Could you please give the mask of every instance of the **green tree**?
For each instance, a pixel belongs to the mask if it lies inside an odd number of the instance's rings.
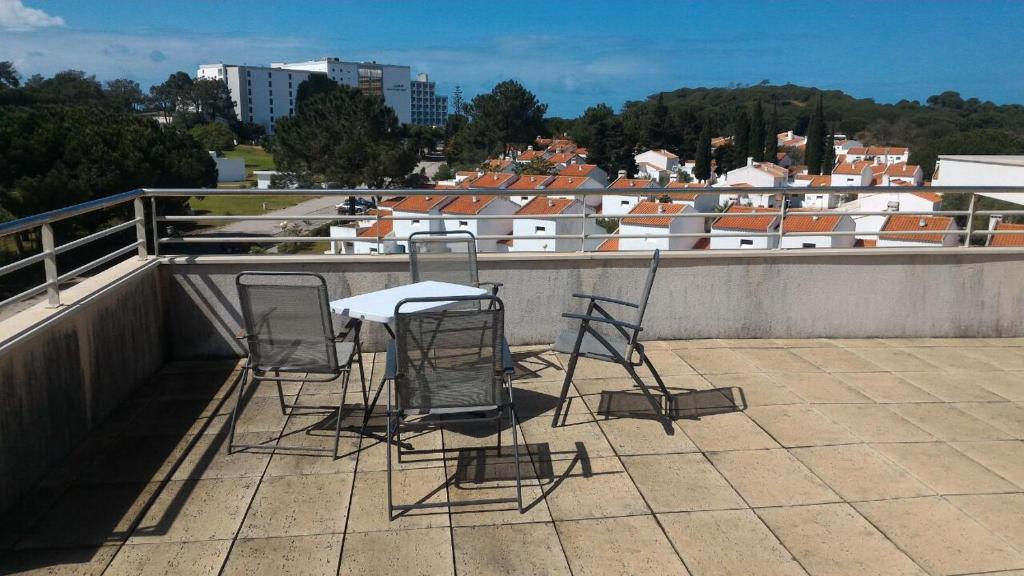
[[[751,120],[748,144],[748,155],[758,162],[766,161],[764,148],[765,138],[765,122],[762,105],[760,100],[756,100],[754,104]]]
[[[574,124],[570,134],[576,143],[588,149],[587,161],[600,167],[613,178],[619,170],[626,170],[629,175],[636,171],[633,148],[627,144],[622,117],[615,114],[612,108],[605,104],[600,104],[586,109],[583,114]]]
[[[198,125],[188,131],[204,150],[211,151],[222,152],[226,150],[231,150],[235,148],[235,135],[223,122],[212,122],[211,123]]]
[[[525,163],[518,163],[515,168],[516,173],[522,175],[553,175],[556,171],[554,165],[550,162],[540,157],[536,157]]]
[[[125,78],[106,81],[105,92],[108,99],[117,109],[127,112],[135,112],[141,110],[145,102],[145,97],[138,83],[132,80]]]
[[[478,95],[465,107],[470,122],[460,133],[463,161],[476,163],[488,157],[505,154],[512,148],[529,144],[543,131],[543,120],[547,105],[539,102],[534,94],[514,80],[507,80],[498,84],[488,93]]]
[[[447,163],[444,163],[439,166],[434,176],[434,181],[451,180],[455,178],[455,173]]]
[[[323,74],[311,74],[307,79],[299,84],[295,93],[295,110],[298,111],[306,101],[319,94],[328,94],[335,90],[340,85],[335,81]]]
[[[466,104],[464,100],[463,92],[460,85],[456,85],[451,99],[451,116],[466,116],[465,109]]]
[[[20,86],[20,77],[13,63],[9,61],[0,61],[0,90],[7,88],[16,88]]]
[[[831,174],[833,169],[835,166],[836,158],[834,140],[835,140],[834,135],[831,131],[827,137],[824,149],[824,155],[822,165],[821,174]]]
[[[737,113],[734,122],[733,139],[730,151],[737,158],[731,158],[727,163],[731,165],[738,163],[744,165],[749,154],[751,126],[749,117],[745,108],[741,108]]]
[[[698,141],[695,160],[694,175],[699,181],[708,181],[711,176],[711,122],[710,117],[706,117]]]
[[[229,87],[223,79],[198,78],[193,82],[190,92],[192,102],[194,106],[193,110],[197,113],[200,122],[214,122],[218,120],[225,120],[229,122],[236,122],[237,118]]]
[[[807,164],[809,174],[818,175],[822,174],[822,168],[825,157],[825,132],[823,106],[823,98],[819,95],[814,111],[811,116],[807,131],[805,153],[805,161]]]
[[[766,161],[772,162],[776,162],[779,149],[777,136],[778,132],[778,122],[777,105],[773,104],[773,108],[771,116],[768,122],[768,128],[765,134],[764,141],[764,156]]]
[[[281,118],[275,125],[275,134],[272,148],[276,166],[292,180],[304,186],[323,185],[352,188],[364,184],[372,188],[382,188],[400,184],[416,165],[417,157],[415,146],[406,141],[393,109],[385,105],[382,98],[363,94],[356,88],[341,86],[337,90],[312,97],[294,116]]]

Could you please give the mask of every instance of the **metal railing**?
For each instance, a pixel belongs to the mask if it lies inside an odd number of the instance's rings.
[[[152,246],[154,256],[174,254],[171,246],[189,244],[244,244],[251,245],[318,242],[371,243],[380,254],[384,244],[405,242],[409,236],[326,236],[265,234],[213,235],[207,229],[185,234],[162,234],[160,230],[176,223],[240,222],[247,221],[349,223],[370,222],[377,223],[404,221],[514,221],[523,219],[580,222],[580,231],[567,234],[478,234],[477,240],[570,240],[581,251],[590,251],[606,239],[739,238],[770,238],[776,240],[773,250],[783,249],[782,240],[788,237],[896,236],[953,236],[966,248],[973,237],[1024,234],[1023,230],[976,230],[973,225],[974,216],[1024,216],[1024,210],[976,210],[976,196],[994,194],[1020,194],[1024,205],[1024,187],[902,187],[784,188],[693,188],[492,190],[440,189],[346,190],[328,189],[139,189],[1,224],[0,238],[31,231],[38,232],[42,251],[0,266],[0,278],[33,265],[42,264],[46,280],[0,301],[0,308],[46,292],[48,306],[59,306],[61,284],[133,252],[139,260],[148,258],[147,244]],[[167,198],[253,195],[266,196],[388,198],[403,196],[497,196],[511,199],[524,196],[573,197],[580,203],[574,212],[542,215],[418,213],[414,215],[376,212],[372,215],[318,214],[208,215],[180,214],[159,215],[159,200]],[[603,214],[585,209],[589,198],[609,196],[624,196],[657,200],[677,193],[709,193],[713,195],[775,197],[777,206],[750,212],[728,213],[729,218],[777,217],[777,224],[762,231],[713,230],[706,225],[709,220],[723,217],[724,212],[693,212],[637,214],[633,216],[647,218],[701,218],[705,224],[702,232],[670,232],[671,228],[640,234],[594,232],[587,224],[598,219],[620,219],[632,216],[624,214]],[[790,206],[795,198],[813,194],[896,194],[902,197],[918,192],[971,195],[967,210],[909,211],[858,211],[838,209],[796,210]],[[967,217],[964,229],[875,232],[850,230],[786,231],[786,221],[796,216],[889,216],[894,215]],[[128,204],[133,203],[133,218],[57,246],[52,226],[75,217]],[[61,274],[56,256],[134,227],[135,241]],[[143,202],[147,197],[151,206],[148,215]]]

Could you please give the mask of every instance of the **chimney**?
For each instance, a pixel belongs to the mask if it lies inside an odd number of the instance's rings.
[[[787,131],[787,139],[789,140],[793,139],[794,135],[794,133],[792,130],[788,130],[790,131]]]
[[[552,198],[548,198],[547,200],[547,204],[549,208],[553,208],[554,206],[554,201]]]
[[[922,228],[927,226],[927,223],[924,217],[922,217],[919,219],[918,226],[921,227],[923,227]]]
[[[672,182],[678,182],[679,177],[678,173],[677,173],[672,172],[669,176],[669,181]]]
[[[753,166],[754,161],[752,156],[748,156],[747,159],[747,166]]]
[[[618,176],[618,178],[626,178],[627,172],[626,174],[626,170],[622,169],[620,169],[617,174]]]
[[[635,185],[635,181],[631,180],[629,182],[629,186],[632,187],[636,186]]]
[[[658,203],[657,208],[657,212],[660,214],[664,213],[664,204],[660,203]]]
[[[572,177],[569,177],[567,180],[568,183],[573,183],[574,181]]]
[[[479,202],[479,196],[475,195],[473,196],[472,197],[472,202],[475,203]]]

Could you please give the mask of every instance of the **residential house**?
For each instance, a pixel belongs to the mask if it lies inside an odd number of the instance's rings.
[[[860,194],[855,201],[843,204],[837,209],[845,211],[870,212],[933,212],[941,209],[942,195],[930,192],[880,192],[876,193]],[[888,217],[887,215],[853,215],[858,237],[865,240],[874,240]]]
[[[364,255],[381,253],[385,254],[398,253],[404,251],[395,241],[394,222],[389,220],[374,220],[377,213],[375,209],[367,214],[368,219],[341,226],[330,226],[329,233],[332,239],[325,254],[357,254]],[[392,211],[382,208],[379,213],[383,217],[392,215]],[[362,239],[358,241],[353,238]]]
[[[876,245],[878,247],[936,247],[943,246],[947,247],[956,246],[962,241],[960,235],[952,232],[960,229],[952,217],[938,216],[921,216],[893,214],[888,217],[882,227]]]
[[[442,208],[441,213],[446,216],[465,216],[465,219],[451,220],[444,220],[444,229],[448,231],[461,230],[468,231],[477,237],[477,251],[482,252],[490,252],[507,251],[507,246],[499,243],[499,239],[480,239],[484,236],[509,236],[512,231],[512,218],[490,218],[482,219],[477,216],[511,216],[521,207],[506,198],[492,195],[472,195],[457,197]]]
[[[777,235],[764,236],[744,235],[758,233],[771,233],[777,231],[779,217],[777,211],[736,205],[734,204],[720,217],[711,226],[710,249],[769,249],[774,248],[779,244]],[[746,214],[757,214],[753,216],[742,216]]]
[[[663,149],[657,150],[649,150],[636,155],[634,159],[638,167],[638,177],[643,177],[652,179],[660,182],[663,178],[667,178],[669,174],[677,172],[680,166],[679,157],[673,153]]]
[[[692,183],[670,182],[666,188],[681,191],[675,192],[671,192],[666,195],[672,203],[679,204],[683,204],[692,207],[697,213],[706,213],[713,212],[720,202],[720,193],[715,189],[699,183]]]
[[[517,211],[515,215],[524,217],[513,220],[513,231],[516,238],[512,247],[513,252],[573,252],[581,250],[581,243],[587,251],[593,250],[601,243],[601,239],[589,239],[583,244],[579,239],[584,229],[582,219],[574,218],[553,218],[555,216],[584,214],[584,210],[591,212],[582,202],[574,199],[546,197],[536,197]],[[595,218],[587,218],[586,223],[587,234],[603,234],[604,230],[598,226]],[[565,235],[570,237],[556,239],[543,236]],[[529,236],[541,236],[535,239]]]
[[[856,239],[854,234],[832,236],[818,233],[843,232],[851,233],[855,231],[855,224],[853,220],[848,214],[820,215],[801,214],[799,209],[787,212],[782,223],[784,235],[781,239],[780,248],[849,248],[854,246]],[[789,236],[790,233],[802,234],[799,236]]]
[[[1002,222],[1001,219],[993,218],[990,222],[990,230],[998,232],[1017,232],[1013,234],[997,234],[989,235],[986,244],[992,247],[1010,247],[1017,248],[1024,247],[1024,224],[1014,224]]]
[[[801,150],[805,149],[807,139],[803,136],[795,135],[793,130],[776,134],[777,141],[777,145],[780,150],[788,149],[797,149]]]
[[[535,194],[527,193],[530,191],[535,191],[543,189],[548,183],[554,180],[555,176],[541,175],[523,175],[505,189],[517,193],[509,198],[521,207],[534,198]]]
[[[545,159],[557,170],[559,170],[573,164],[583,163],[581,158],[573,152],[561,152],[552,154]]]
[[[403,219],[394,221],[394,233],[396,238],[406,238],[414,232],[425,231],[441,231],[445,229],[443,221],[423,218],[427,216],[440,216],[442,208],[456,198],[441,194],[436,195],[408,196],[392,207],[394,217]],[[398,244],[407,249],[407,240],[397,240]]]
[[[519,178],[515,173],[501,172],[486,172],[479,177],[471,181],[468,187],[470,189],[480,189],[499,190],[508,188],[514,182]]]
[[[831,187],[871,186],[872,181],[872,163],[865,160],[850,162],[839,164],[833,169],[831,176]]]
[[[600,184],[605,188],[608,184],[608,174],[602,169],[594,164],[571,164],[558,170],[558,175],[561,176],[587,177],[592,179]]]
[[[610,193],[602,197],[602,212],[604,216],[612,217],[626,214],[642,200],[647,198],[642,194],[622,194]],[[648,188],[656,187],[657,183],[651,179],[637,178],[626,178],[621,176],[608,186],[608,191],[634,191],[639,192]]]
[[[725,174],[724,183],[730,185],[743,183],[748,184],[752,187],[769,188],[787,186],[789,173],[787,169],[768,162],[754,162],[752,157],[748,157],[746,165],[730,171]]]
[[[883,184],[889,186],[904,183],[913,186],[922,186],[924,177],[922,168],[917,165],[911,165],[904,162],[899,162],[886,165],[883,175]]]
[[[560,175],[555,177],[545,184],[544,189],[548,191],[563,190],[581,191],[580,194],[573,195],[554,193],[552,197],[557,197],[578,198],[585,201],[585,204],[590,208],[596,209],[601,206],[603,197],[601,194],[587,194],[581,192],[586,190],[604,190],[604,186],[590,177],[585,177]]]
[[[799,204],[802,208],[821,210],[835,208],[839,206],[842,194],[826,192],[821,190],[811,190],[798,197],[799,201],[794,203]],[[801,174],[795,176],[791,185],[794,187],[803,187],[816,189],[827,188],[831,187],[832,176],[827,174],[823,175],[813,175]]]
[[[704,217],[672,217],[668,215],[678,215],[696,211],[688,205],[648,201],[642,201],[633,208],[628,215],[620,220],[618,249],[624,251],[655,250],[691,250],[699,239],[698,237],[644,238],[628,238],[633,235],[684,234],[699,234],[704,232]]]

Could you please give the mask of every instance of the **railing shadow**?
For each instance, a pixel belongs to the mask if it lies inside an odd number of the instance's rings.
[[[748,407],[742,388],[737,387],[702,390],[689,390],[671,394],[666,403],[668,412],[673,419],[681,419],[698,420],[703,417],[743,411]],[[663,414],[655,411],[646,395],[640,392],[628,391],[602,391],[596,415],[608,418],[629,418],[659,420],[664,418]]]

